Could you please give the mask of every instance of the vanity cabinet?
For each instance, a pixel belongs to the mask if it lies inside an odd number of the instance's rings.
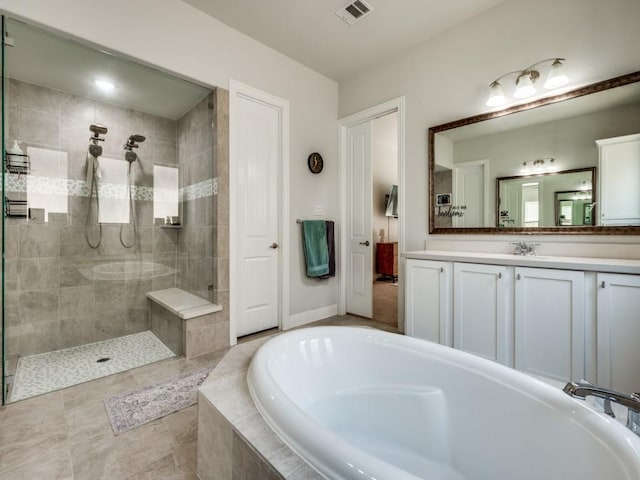
[[[597,360],[597,383],[604,387],[625,392],[640,392],[640,276],[632,275],[598,273],[597,278],[597,329],[596,340]]]
[[[406,277],[405,292],[406,308],[405,312],[406,334],[410,336],[450,346],[452,345],[451,331],[452,327],[452,263],[446,262],[408,259],[406,263]]]
[[[514,345],[516,369],[532,374],[563,381],[585,379],[585,295],[584,272],[578,271],[520,267],[515,267],[515,273],[514,310],[515,332]]]
[[[508,294],[509,286],[508,270],[506,266],[462,263],[455,263],[453,279],[454,304],[453,313],[453,346],[458,349],[484,357],[509,366],[513,366],[511,342],[512,330],[508,308],[510,303]]]
[[[596,141],[599,152],[598,168],[600,204],[598,208],[600,213],[600,225],[640,225],[640,134],[636,134],[600,140]]]

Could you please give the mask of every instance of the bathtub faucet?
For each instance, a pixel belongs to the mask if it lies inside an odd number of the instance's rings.
[[[588,396],[592,396],[604,399],[605,403],[605,413],[615,418],[615,416],[611,407],[611,401],[624,406],[628,409],[626,426],[637,435],[640,436],[640,393],[625,394],[593,385],[584,381],[579,382],[568,382],[563,389],[564,392],[571,396],[584,399]]]

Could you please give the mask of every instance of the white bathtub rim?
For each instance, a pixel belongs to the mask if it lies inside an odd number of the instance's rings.
[[[364,327],[330,326],[319,326],[295,330],[278,335],[263,344],[256,353],[247,373],[247,381],[251,396],[257,409],[271,428],[286,444],[307,461],[317,471],[328,478],[351,478],[333,470],[327,470],[325,451],[318,454],[291,437],[281,426],[291,422],[298,428],[302,425],[307,429],[313,429],[317,440],[319,430],[324,440],[333,445],[339,444],[341,452],[351,452],[358,458],[381,467],[391,467],[392,473],[402,472],[405,478],[419,478],[354,446],[326,427],[316,422],[293,402],[274,380],[268,369],[268,362],[259,360],[279,343],[309,337],[309,331],[316,331],[315,336],[340,332],[341,335],[362,335],[363,331],[394,347],[406,350],[453,365],[502,384],[522,394],[533,398],[549,407],[562,413],[596,441],[629,472],[629,479],[640,474],[640,438],[617,421],[601,412],[595,410],[584,401],[571,398],[552,385],[497,363],[448,347],[431,342],[427,351],[422,340]],[[264,408],[253,387],[252,382],[264,382],[267,378],[279,396],[279,401],[286,405],[287,418],[275,419]],[[392,341],[397,336],[402,337],[402,345]],[[375,471],[379,477],[385,478],[380,471]],[[463,357],[464,363],[455,360]],[[629,462],[634,460],[634,464],[629,467]]]

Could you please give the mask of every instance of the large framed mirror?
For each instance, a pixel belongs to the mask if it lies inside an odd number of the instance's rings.
[[[640,234],[640,72],[634,72],[551,97],[493,112],[466,118],[428,129],[429,159],[429,234],[485,233],[490,234]]]

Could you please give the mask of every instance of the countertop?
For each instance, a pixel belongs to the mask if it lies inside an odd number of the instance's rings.
[[[613,273],[640,274],[640,260],[630,259],[597,258],[585,257],[545,256],[524,256],[511,254],[458,251],[430,250],[403,252],[402,257],[410,259],[432,260],[516,266],[547,268]]]

